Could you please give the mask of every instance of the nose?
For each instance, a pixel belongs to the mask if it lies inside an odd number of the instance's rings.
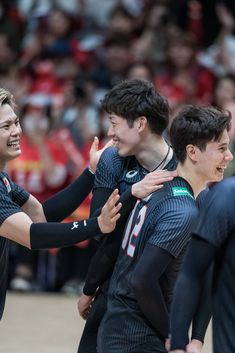
[[[115,135],[114,132],[112,125],[110,125],[107,132],[107,136],[109,137],[113,137]]]
[[[233,155],[230,150],[231,149],[228,149],[226,157],[226,160],[229,162],[233,160]]]
[[[17,125],[14,124],[12,128],[11,134],[14,136],[17,136],[21,134],[22,132],[21,126],[19,124]]]

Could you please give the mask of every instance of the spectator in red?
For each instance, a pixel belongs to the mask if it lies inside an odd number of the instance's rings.
[[[214,77],[210,71],[204,68],[197,63],[197,48],[194,43],[193,38],[188,34],[182,33],[174,37],[168,42],[167,57],[168,64],[164,72],[156,76],[155,82],[158,89],[163,95],[167,97],[171,105],[174,105],[181,101],[197,104],[210,104],[212,100]]]

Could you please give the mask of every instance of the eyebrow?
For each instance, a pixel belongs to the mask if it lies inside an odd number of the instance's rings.
[[[228,145],[230,141],[228,140],[227,142],[219,143],[219,147],[227,146]]]
[[[15,122],[15,121],[19,119],[17,116],[12,119],[10,118],[2,122],[0,122],[0,126],[4,126],[6,124],[11,124]]]

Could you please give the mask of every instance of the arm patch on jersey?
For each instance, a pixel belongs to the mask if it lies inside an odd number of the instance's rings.
[[[192,195],[186,187],[172,187],[173,196],[188,196],[194,199],[193,195]]]

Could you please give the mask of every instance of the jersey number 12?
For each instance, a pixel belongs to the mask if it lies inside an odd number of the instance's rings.
[[[141,208],[137,214],[136,215],[136,210],[140,201],[137,201],[137,202],[129,218],[129,220],[126,227],[125,232],[122,243],[122,249],[127,251],[127,255],[133,258],[135,250],[135,245],[133,242],[134,238],[137,238],[140,233],[141,229],[143,225],[147,209],[147,206],[145,205]]]

